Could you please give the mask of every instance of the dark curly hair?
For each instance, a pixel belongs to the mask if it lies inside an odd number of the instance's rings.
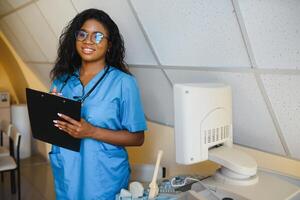
[[[55,62],[55,66],[51,71],[51,79],[53,80],[65,74],[71,74],[77,69],[81,66],[81,58],[77,52],[76,47],[76,43],[75,32],[79,30],[88,19],[94,19],[101,23],[107,30],[109,34],[109,41],[111,45],[108,52],[106,54],[105,59],[107,64],[115,67],[126,73],[130,74],[130,73],[124,60],[125,52],[124,42],[122,37],[117,26],[114,21],[110,18],[108,14],[101,10],[95,9],[88,9],[76,15],[74,19],[70,21],[68,25],[64,28],[59,40],[58,56]]]

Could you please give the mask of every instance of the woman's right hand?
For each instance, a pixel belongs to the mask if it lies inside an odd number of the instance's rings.
[[[57,90],[56,86],[54,86],[54,87],[50,93],[51,94],[59,96],[62,96],[62,93],[59,93]]]

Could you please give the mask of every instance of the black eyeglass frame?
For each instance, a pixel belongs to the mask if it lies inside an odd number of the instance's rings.
[[[106,36],[101,32],[98,31],[96,32],[91,33],[92,37],[90,38],[90,42],[91,41],[95,44],[100,44],[104,37],[105,38],[109,41],[109,37]],[[89,33],[84,30],[80,29],[81,30],[76,31],[74,35],[75,35],[76,40],[82,42],[84,41],[89,37],[90,33]],[[101,38],[97,43],[97,40],[92,36],[96,34],[101,34],[100,38],[101,36]],[[83,39],[78,39],[79,32],[80,33],[84,33],[84,35],[85,35]]]

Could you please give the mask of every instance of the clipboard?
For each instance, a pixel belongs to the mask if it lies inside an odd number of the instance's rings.
[[[56,113],[61,113],[66,115],[78,121],[80,120],[81,114],[81,102],[76,101],[68,99],[62,97],[39,91],[27,88],[26,89],[26,94],[28,111],[30,122],[33,137],[36,139],[78,152],[80,151],[80,144],[81,140],[71,136],[67,133],[61,130],[54,126],[53,120],[60,118]]]

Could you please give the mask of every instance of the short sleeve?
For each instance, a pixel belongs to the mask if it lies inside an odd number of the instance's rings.
[[[121,123],[122,127],[130,132],[134,132],[143,131],[147,129],[146,121],[143,109],[139,91],[135,78],[132,76],[125,76],[122,80],[122,86],[121,84],[122,92],[120,109]]]

